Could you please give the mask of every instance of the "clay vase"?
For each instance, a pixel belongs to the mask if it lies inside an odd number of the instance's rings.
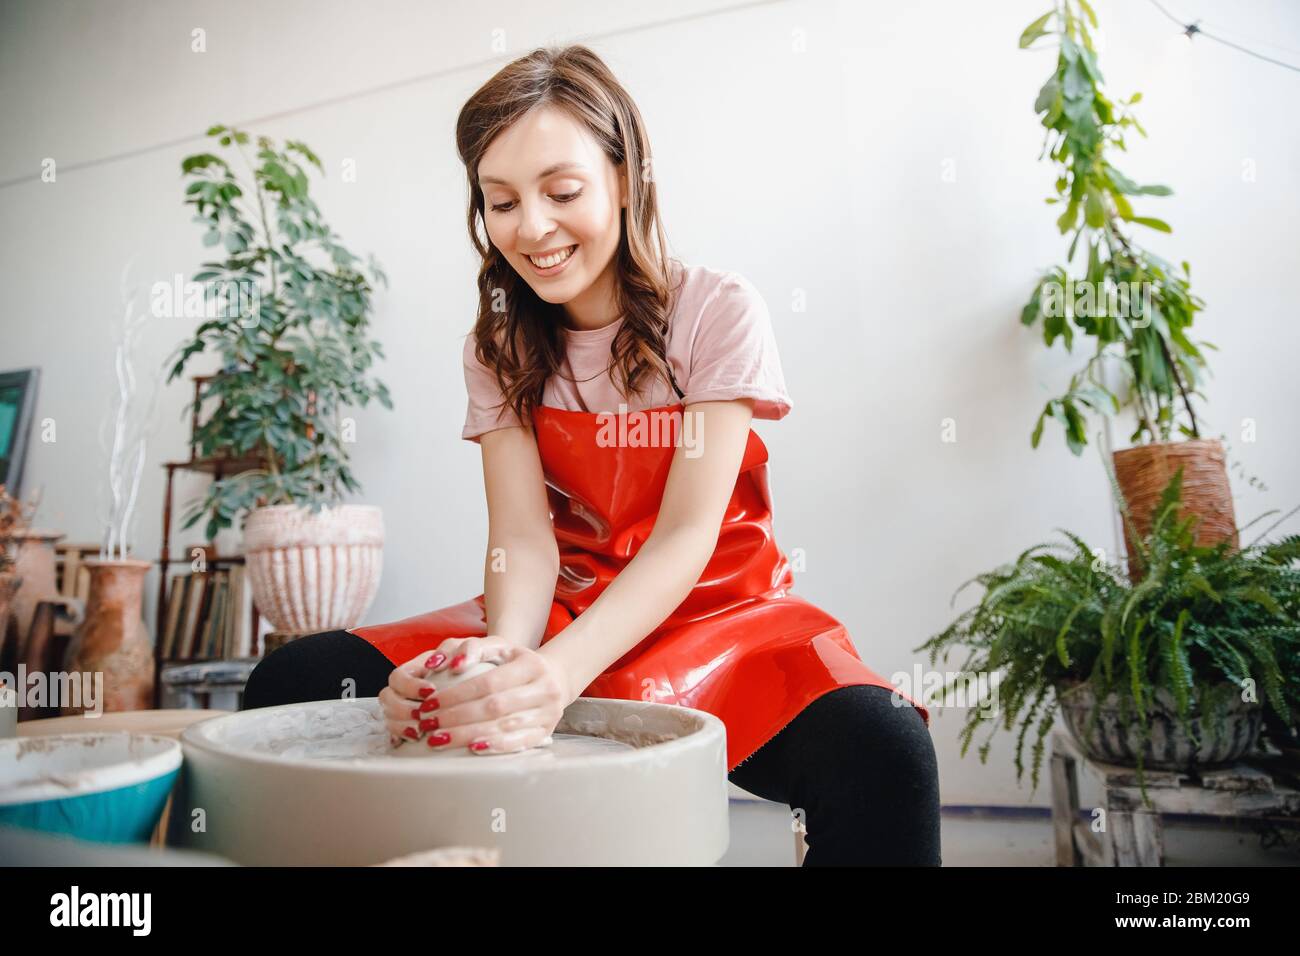
[[[1142,539],[1150,532],[1152,512],[1173,475],[1182,466],[1182,502],[1178,517],[1180,521],[1191,513],[1201,518],[1195,529],[1195,542],[1203,547],[1230,538],[1233,551],[1239,546],[1232,496],[1222,444],[1218,439],[1195,439],[1184,441],[1154,443],[1116,451],[1112,454],[1116,480],[1127,504],[1133,527],[1131,532],[1126,523],[1124,534],[1131,582],[1136,583],[1142,577],[1137,554],[1130,536],[1134,532]]]
[[[153,707],[154,665],[151,642],[142,618],[144,581],[152,562],[136,559],[105,560],[90,558],[83,563],[90,570],[90,587],[85,616],[70,645],[65,668],[70,674],[103,672],[103,711],[108,712],[141,710]],[[64,702],[60,712],[66,716],[80,713],[88,708]]]
[[[348,505],[321,508],[315,515],[304,505],[276,505],[254,509],[248,515],[242,532],[246,571],[257,609],[269,620],[275,632],[298,635],[353,627],[359,623],[376,596],[381,576],[384,535],[382,511],[378,506]]]
[[[14,571],[22,578],[22,584],[14,598],[11,610],[16,621],[20,643],[25,646],[37,605],[42,601],[56,599],[60,596],[56,584],[56,561],[55,544],[65,536],[63,532],[35,529],[29,529],[13,534],[9,539],[13,544],[15,560]]]
[[[21,585],[21,578],[11,570],[0,573],[0,671],[17,673],[17,662],[20,658],[17,642],[20,638],[17,634],[12,646],[7,640],[8,628],[11,615],[13,599]]]

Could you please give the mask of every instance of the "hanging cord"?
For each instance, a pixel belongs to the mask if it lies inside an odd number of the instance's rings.
[[[1201,36],[1257,58],[1264,61],[1296,72],[1300,72],[1299,66],[1269,57],[1223,38],[1209,33],[1199,26],[1200,21],[1185,23],[1167,10],[1156,0],[1149,0],[1153,5],[1170,20],[1182,27],[1185,35],[1191,40],[1196,36]]]

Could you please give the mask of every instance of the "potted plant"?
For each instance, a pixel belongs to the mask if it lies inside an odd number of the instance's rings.
[[[246,568],[256,604],[278,632],[299,633],[353,626],[361,619],[377,591],[382,564],[383,524],[379,507],[341,503],[344,492],[361,491],[350,470],[347,446],[355,423],[341,415],[344,406],[377,400],[392,409],[387,387],[369,374],[383,350],[369,335],[372,292],[387,279],[372,256],[367,266],[339,242],[310,196],[304,163],[323,171],[320,160],[305,144],[289,140],[282,148],[260,135],[252,158],[248,133],[218,124],[207,132],[243,162],[247,179],[216,153],[204,152],[183,159],[182,174],[192,179],[185,193],[205,231],[205,245],[224,247],[226,258],[204,264],[192,279],[202,287],[206,318],[183,346],[167,381],[179,376],[193,356],[210,350],[221,357],[221,369],[205,383],[196,405],[216,404],[195,434],[199,455],[259,459],[264,465],[215,481],[184,521],[187,528],[208,513],[207,538],[242,514]]]
[[[972,578],[986,589],[979,602],[916,650],[929,649],[931,665],[960,645],[970,649],[960,672],[943,686],[944,694],[976,676],[996,678],[996,713],[973,707],[961,734],[963,756],[982,721],[999,719],[1008,731],[1021,719],[1016,746],[1017,778],[1024,776],[1023,750],[1031,725],[1037,722],[1031,778],[1036,789],[1045,739],[1058,706],[1084,751],[1102,761],[1136,767],[1145,800],[1144,767],[1188,769],[1231,761],[1254,746],[1264,704],[1288,723],[1300,704],[1300,673],[1282,667],[1300,645],[1300,534],[1238,550],[1225,539],[1211,546],[1195,542],[1196,515],[1179,516],[1183,474],[1180,468],[1166,486],[1150,519],[1151,531],[1133,542],[1143,576],[1137,584],[1074,533],[1063,531],[1070,544],[1039,544],[1024,551],[1013,563]],[[984,763],[991,745],[991,736],[978,750]]]
[[[1044,149],[1059,169],[1054,192],[1045,202],[1065,206],[1056,223],[1062,235],[1073,232],[1065,263],[1042,274],[1020,316],[1026,327],[1041,321],[1045,345],[1049,347],[1060,337],[1071,352],[1076,329],[1093,340],[1094,350],[1085,367],[1074,374],[1065,393],[1046,402],[1030,438],[1036,449],[1048,418],[1061,423],[1070,450],[1078,456],[1087,443],[1086,412],[1113,414],[1127,408],[1135,414],[1136,427],[1128,440],[1143,443],[1112,453],[1116,476],[1144,534],[1147,516],[1176,469],[1184,468],[1188,510],[1201,516],[1197,541],[1208,544],[1228,537],[1236,547],[1234,510],[1221,441],[1202,436],[1192,400],[1205,397],[1198,387],[1208,367],[1201,349],[1215,346],[1188,337],[1194,317],[1205,305],[1190,289],[1190,265],[1182,261],[1180,271],[1129,237],[1131,225],[1171,233],[1167,222],[1135,213],[1130,197],[1171,195],[1167,185],[1139,185],[1113,166],[1115,150],[1125,151],[1128,130],[1147,135],[1132,111],[1141,93],[1115,104],[1105,94],[1089,27],[1098,25],[1088,0],[1060,0],[1054,9],[1028,26],[1019,40],[1023,49],[1046,37],[1059,43],[1055,67],[1033,105],[1047,131]],[[1119,371],[1121,398],[1106,382],[1111,368]],[[1083,261],[1079,276],[1070,275],[1077,254]],[[1176,431],[1187,440],[1172,440]]]

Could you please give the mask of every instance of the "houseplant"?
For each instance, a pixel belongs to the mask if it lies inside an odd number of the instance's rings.
[[[1056,223],[1062,235],[1073,232],[1064,264],[1042,274],[1020,316],[1026,327],[1041,321],[1044,343],[1050,348],[1058,337],[1071,352],[1076,329],[1093,341],[1094,351],[1084,367],[1074,374],[1065,393],[1048,401],[1038,417],[1030,442],[1037,448],[1047,419],[1061,423],[1069,449],[1078,456],[1087,442],[1086,413],[1114,414],[1131,409],[1137,425],[1128,440],[1142,443],[1112,454],[1118,479],[1144,533],[1146,516],[1177,467],[1184,467],[1186,507],[1203,518],[1197,532],[1201,544],[1234,537],[1235,520],[1222,443],[1202,436],[1192,398],[1206,398],[1198,387],[1208,369],[1202,349],[1214,345],[1188,337],[1195,315],[1205,304],[1190,289],[1190,265],[1182,261],[1180,270],[1135,242],[1129,230],[1135,226],[1171,233],[1167,222],[1135,212],[1130,197],[1167,196],[1172,191],[1165,185],[1139,185],[1114,166],[1115,151],[1125,151],[1128,131],[1147,135],[1132,111],[1141,94],[1114,103],[1105,93],[1090,29],[1098,25],[1088,0],[1059,0],[1054,9],[1028,26],[1019,40],[1024,49],[1043,39],[1058,43],[1055,69],[1040,90],[1034,108],[1047,132],[1043,150],[1060,170],[1049,203],[1064,205]],[[1106,382],[1109,372],[1118,371],[1122,387],[1113,390]],[[1079,275],[1071,274],[1076,258],[1081,259]]]
[[[1263,704],[1288,723],[1300,709],[1300,674],[1279,666],[1300,644],[1300,534],[1235,550],[1226,539],[1207,546],[1195,542],[1196,515],[1179,516],[1182,470],[1166,486],[1150,519],[1151,531],[1133,542],[1143,576],[1136,584],[1077,535],[1063,531],[1070,544],[1038,544],[1021,553],[1014,563],[970,579],[985,587],[981,601],[916,650],[929,649],[931,664],[963,645],[969,652],[956,677],[944,683],[943,694],[975,675],[999,675],[995,714],[973,707],[961,734],[963,756],[982,721],[999,719],[1008,731],[1021,719],[1016,746],[1017,778],[1024,776],[1023,750],[1030,727],[1036,722],[1031,779],[1036,789],[1045,740],[1058,707],[1068,707],[1067,722],[1087,752],[1096,753],[1107,733],[1135,755],[1131,762],[1111,752],[1104,759],[1136,765],[1145,800],[1144,769],[1156,756],[1195,765],[1208,753],[1214,761],[1233,759],[1233,752],[1252,745]],[[1151,746],[1155,724],[1182,738],[1162,754]],[[1243,731],[1234,748],[1222,746],[1230,733],[1227,722],[1235,721]],[[992,733],[978,751],[984,763],[991,746]]]
[[[213,151],[185,157],[181,172],[192,180],[185,193],[205,231],[204,244],[224,247],[225,259],[205,263],[192,279],[204,287],[205,319],[179,353],[167,381],[181,374],[192,357],[209,350],[220,356],[221,369],[206,383],[197,405],[216,404],[195,433],[200,456],[259,457],[266,465],[215,481],[186,517],[184,528],[208,514],[208,539],[243,514],[244,552],[254,600],[279,632],[301,632],[353,626],[361,618],[377,590],[382,559],[383,519],[378,507],[341,504],[343,493],[361,491],[350,470],[347,446],[354,423],[341,414],[345,405],[367,405],[372,398],[392,409],[387,387],[369,374],[383,348],[369,336],[372,293],[387,278],[372,257],[366,265],[342,245],[311,198],[305,163],[323,172],[321,161],[305,144],[289,140],[282,147],[259,135],[252,158],[250,134],[218,124],[207,133],[245,165],[247,178]]]

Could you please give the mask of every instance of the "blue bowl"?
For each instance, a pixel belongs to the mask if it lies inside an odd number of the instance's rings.
[[[182,750],[178,741],[169,737],[121,732],[107,732],[25,737],[0,740],[0,824],[69,835],[86,840],[108,843],[147,843],[160,818],[182,762]]]

